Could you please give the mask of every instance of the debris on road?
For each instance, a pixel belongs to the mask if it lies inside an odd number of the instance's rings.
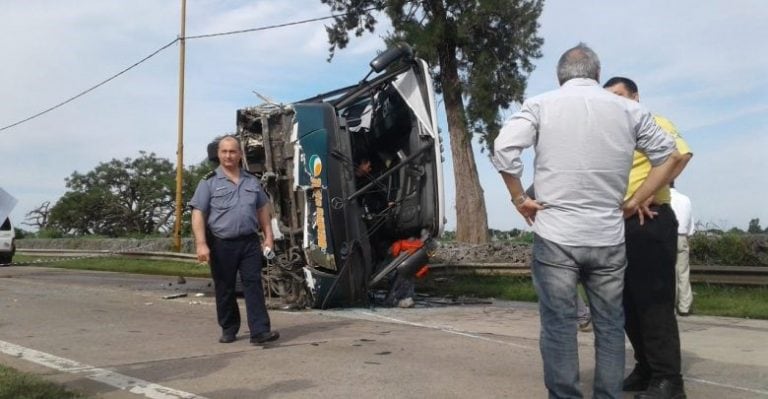
[[[175,294],[172,294],[163,296],[163,299],[173,299],[178,298],[187,297],[187,293],[179,293]]]

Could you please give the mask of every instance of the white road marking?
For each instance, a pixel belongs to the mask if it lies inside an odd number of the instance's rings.
[[[0,340],[0,352],[15,357],[63,372],[81,375],[91,380],[106,384],[115,388],[151,399],[208,399],[202,396],[166,387],[153,383],[121,374],[105,369],[95,367],[78,362]]]
[[[483,336],[462,331],[449,327],[435,326],[403,320],[364,311],[361,314],[376,318],[384,319],[394,323],[403,324],[419,327],[439,330],[439,331],[448,333],[472,338],[519,348],[529,350],[538,350],[538,348],[513,343],[490,338]]]
[[[744,387],[737,386],[729,384],[720,383],[712,381],[701,379],[689,377],[684,377],[684,381],[690,381],[705,384],[721,387],[744,391],[768,396],[768,391],[748,388]]]
[[[520,348],[528,350],[538,350],[538,348],[497,340],[482,336],[461,331],[448,327],[423,324],[381,315],[365,311],[354,312],[370,317],[387,320],[394,323],[407,325],[424,328],[435,329],[444,332],[501,344]],[[728,384],[692,377],[684,376],[684,380],[690,382],[694,382],[702,384],[743,391],[768,396],[768,391],[744,387]],[[345,316],[344,312],[337,312],[333,316],[350,317],[347,313]],[[632,349],[631,345],[627,342],[625,348]],[[323,315],[321,311],[317,313]]]

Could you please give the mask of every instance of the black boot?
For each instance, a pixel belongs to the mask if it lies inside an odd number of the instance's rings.
[[[650,372],[644,368],[637,364],[632,372],[624,379],[623,384],[623,391],[643,391],[647,389],[650,381]]]
[[[684,385],[681,377],[675,378],[655,378],[651,380],[646,391],[636,394],[634,399],[686,399],[686,395],[684,391]]]

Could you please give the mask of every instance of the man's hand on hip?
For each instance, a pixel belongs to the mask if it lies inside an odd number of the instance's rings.
[[[535,217],[538,210],[544,209],[544,206],[540,204],[536,201],[528,197],[525,201],[516,206],[517,211],[523,216],[527,224],[531,226],[535,220]]]

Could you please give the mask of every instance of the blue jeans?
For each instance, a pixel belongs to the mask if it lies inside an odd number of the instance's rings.
[[[541,324],[540,347],[544,368],[545,384],[549,392],[549,398],[583,398],[579,383],[579,364],[577,334],[577,282],[581,279],[585,289],[591,311],[595,338],[595,349],[594,398],[621,398],[625,364],[623,294],[626,253],[624,244],[604,247],[585,247],[561,245],[535,235],[533,245],[533,281],[539,300]]]
[[[590,322],[591,320],[590,310],[588,306],[584,300],[581,295],[577,295],[577,318],[579,325]]]

